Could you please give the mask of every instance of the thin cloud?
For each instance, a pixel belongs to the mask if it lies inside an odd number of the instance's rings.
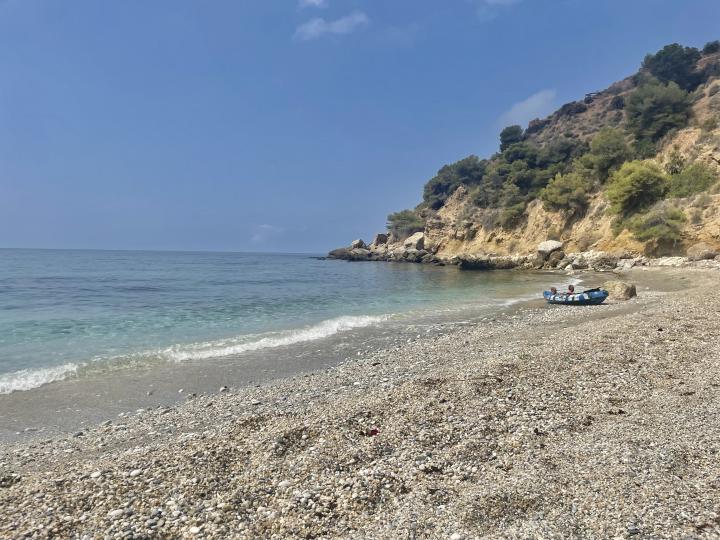
[[[302,41],[306,41],[320,38],[326,35],[343,35],[351,33],[359,28],[367,25],[371,21],[364,12],[356,11],[346,16],[333,21],[329,21],[323,18],[315,18],[305,23],[298,27],[295,33],[295,38]]]
[[[302,8],[312,7],[317,8],[323,8],[327,6],[327,0],[299,0],[299,7]]]
[[[254,227],[254,230],[250,240],[253,244],[264,244],[273,239],[281,235],[285,232],[285,228],[267,224],[262,224]]]
[[[553,89],[546,89],[538,92],[521,101],[516,103],[500,116],[500,123],[505,126],[517,124],[525,126],[532,119],[546,116],[554,110],[556,103],[557,92]]]

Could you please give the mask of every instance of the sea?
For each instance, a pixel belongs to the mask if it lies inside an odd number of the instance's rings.
[[[86,395],[96,396],[91,408],[98,409],[114,402],[119,409],[135,406],[152,394],[169,396],[190,387],[203,392],[221,384],[230,386],[330,366],[379,347],[388,346],[455,324],[484,318],[517,303],[538,298],[549,285],[563,286],[563,275],[512,271],[474,272],[448,267],[396,263],[335,261],[302,253],[298,254],[1,249],[0,254],[0,423],[23,424],[17,417],[34,408],[39,416],[47,408],[73,415],[80,413]],[[22,400],[1,400],[28,393]],[[49,402],[35,408],[44,395]]]

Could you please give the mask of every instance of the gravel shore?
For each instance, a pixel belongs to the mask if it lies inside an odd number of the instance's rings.
[[[0,446],[0,537],[117,538],[443,538],[665,538],[720,537],[720,311],[715,292],[720,272],[692,272],[693,289],[678,293],[643,292],[631,301],[592,308],[555,307],[525,308],[471,325],[455,325],[442,334],[417,338],[390,350],[379,351],[322,373],[300,376],[260,388],[219,390],[215,395],[192,396],[182,406],[141,410],[75,435]]]

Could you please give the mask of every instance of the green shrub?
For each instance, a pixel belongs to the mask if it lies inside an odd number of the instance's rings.
[[[650,140],[642,139],[636,139],[632,146],[635,159],[649,159],[654,157],[658,151],[658,143],[654,141]]]
[[[559,174],[554,177],[540,195],[546,209],[551,210],[571,210],[574,212],[581,212],[586,209],[588,201],[588,193],[591,188],[591,183],[579,173],[572,172],[564,175]]]
[[[629,216],[650,206],[660,199],[666,193],[668,181],[666,176],[658,166],[652,163],[643,161],[633,161],[624,163],[621,168],[612,175],[606,193],[611,203],[611,211],[625,217]]]
[[[673,244],[680,240],[680,235],[683,225],[686,221],[686,217],[682,211],[665,202],[657,205],[647,212],[635,216],[626,222],[627,227],[639,241],[654,241],[660,244]]]
[[[446,165],[439,170],[436,176],[426,183],[424,187],[423,198],[424,203],[431,209],[437,209],[443,206],[448,197],[461,185],[472,186],[480,183],[487,167],[487,160],[481,160],[476,156],[472,155],[450,165]]]
[[[512,145],[521,142],[523,139],[523,130],[521,126],[517,125],[513,125],[505,128],[501,131],[500,136],[500,151],[502,152]]]
[[[590,155],[592,159],[592,165],[595,170],[599,180],[604,183],[613,171],[617,170],[625,161],[631,158],[631,152],[626,142],[624,133],[620,130],[612,128],[604,128],[593,138],[590,144]]]
[[[541,150],[538,157],[538,166],[542,168],[547,168],[553,165],[560,164],[568,164],[578,157],[588,152],[588,145],[583,140],[573,137],[561,136],[551,141],[545,146]]]
[[[642,67],[648,71],[659,80],[665,83],[674,82],[681,88],[687,90],[693,89],[700,83],[700,76],[696,70],[697,63],[701,56],[697,48],[684,47],[676,43],[666,46],[655,54],[650,54],[645,57]]]
[[[507,207],[503,209],[499,216],[499,225],[506,229],[515,227],[523,218],[526,206],[524,202],[522,202]]]
[[[390,214],[387,219],[387,229],[397,238],[405,238],[417,232],[423,231],[425,227],[425,222],[417,212],[413,210],[404,210]]]
[[[675,83],[671,82],[666,85],[652,80],[641,86],[630,95],[626,106],[628,126],[639,141],[657,141],[672,130],[686,126],[690,116],[691,101],[689,95]]]
[[[706,43],[701,52],[705,55],[713,54],[719,52],[720,52],[720,41],[717,40]]]
[[[698,208],[691,208],[689,211],[689,220],[691,224],[696,225],[701,223],[702,221],[702,212],[703,211]]]
[[[668,156],[668,160],[664,167],[666,172],[671,175],[679,174],[686,166],[685,160],[679,151],[676,146]]]
[[[669,195],[673,197],[681,198],[705,191],[718,181],[718,175],[709,166],[697,162],[685,168],[680,172],[671,176],[669,184]]]
[[[717,117],[708,117],[701,125],[701,129],[706,132],[711,132],[718,128],[719,125]]]
[[[555,114],[561,117],[569,117],[577,115],[587,111],[587,105],[579,101],[563,104]]]
[[[612,99],[610,103],[610,108],[613,110],[620,110],[624,109],[625,105],[625,99],[623,96],[617,95],[612,98]]]

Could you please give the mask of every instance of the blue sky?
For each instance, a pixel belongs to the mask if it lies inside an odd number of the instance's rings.
[[[486,157],[496,149],[498,132],[506,123],[525,122],[634,72],[645,54],[673,41],[698,46],[720,37],[720,1],[707,0],[215,0],[0,0],[0,247],[227,250],[321,252],[382,230],[388,213],[418,204],[423,184],[443,164],[473,153]]]

